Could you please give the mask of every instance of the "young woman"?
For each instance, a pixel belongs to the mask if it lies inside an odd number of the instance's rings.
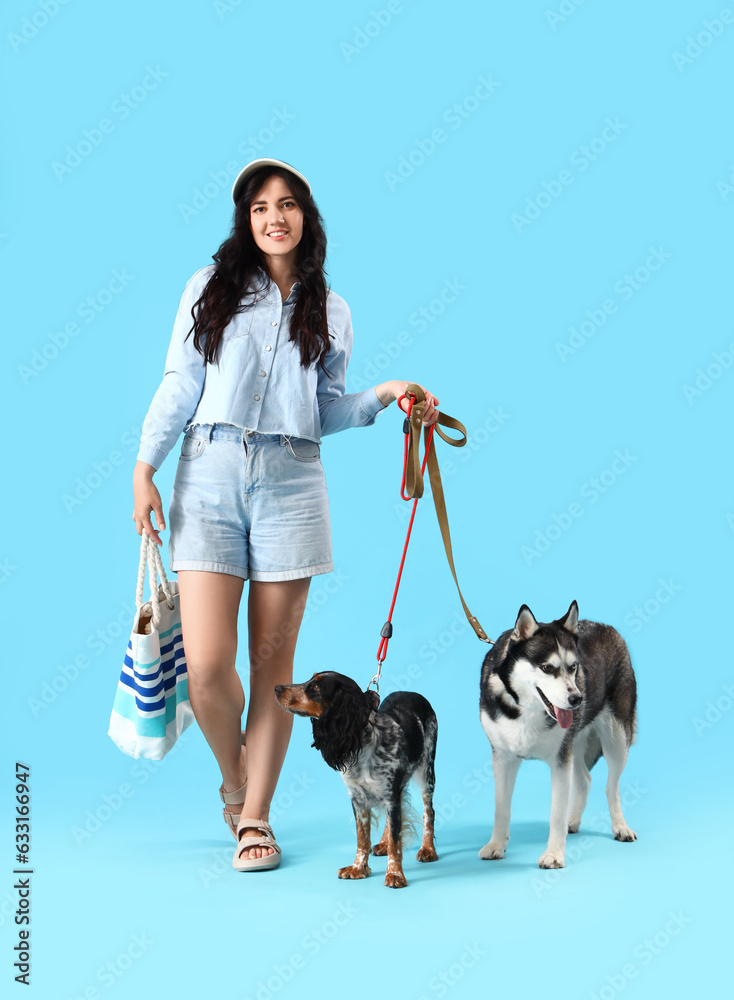
[[[238,842],[232,864],[241,871],[277,867],[281,852],[268,823],[269,809],[290,738],[293,716],[279,708],[273,686],[291,683],[295,647],[312,576],[333,570],[327,490],[320,458],[320,437],[351,427],[374,424],[377,413],[402,394],[409,382],[391,380],[358,393],[345,394],[345,377],[352,346],[350,307],[324,283],[326,240],[322,220],[306,178],[283,160],[257,159],[241,170],[231,191],[235,205],[233,230],[213,256],[215,263],[198,270],[187,283],[181,299],[161,383],[146,414],[133,478],[136,533],[148,532],[160,546],[166,523],[153,475],[184,430],[170,505],[170,570],[177,573],[192,711],[221,769],[224,817]],[[238,609],[245,579],[249,580],[248,611],[250,698],[245,734],[240,730],[245,697],[235,666]],[[438,400],[426,391],[425,425],[436,421]]]

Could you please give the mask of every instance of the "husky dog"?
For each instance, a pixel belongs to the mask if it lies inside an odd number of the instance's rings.
[[[578,618],[578,604],[574,600],[563,618],[539,624],[526,604],[521,607],[513,630],[504,631],[483,661],[480,685],[480,720],[491,744],[495,792],[495,817],[491,839],[479,852],[480,859],[503,859],[508,842],[511,796],[522,759],[543,759],[550,765],[552,794],[549,841],[538,863],[541,868],[564,868],[566,835],[578,831],[591,784],[590,770],[602,754],[608,764],[607,797],[615,840],[633,841],[637,838],[624,819],[619,795],[619,780],[636,734],[636,682],[627,647],[619,633],[611,626]]]

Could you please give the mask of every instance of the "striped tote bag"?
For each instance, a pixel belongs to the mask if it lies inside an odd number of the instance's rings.
[[[162,759],[174,744],[179,736],[195,719],[188,698],[187,668],[182,636],[178,582],[167,580],[163,566],[159,546],[144,530],[142,534],[136,600],[136,613],[114,700],[108,734],[123,752],[135,758]],[[143,604],[143,595],[146,561],[148,566],[151,599]],[[161,584],[159,588],[156,574],[160,576]]]

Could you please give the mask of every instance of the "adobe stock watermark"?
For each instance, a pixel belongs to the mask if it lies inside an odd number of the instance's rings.
[[[730,173],[727,181],[718,181],[716,184],[716,188],[723,202],[726,202],[730,196],[734,194],[734,164],[732,164],[730,168]]]
[[[487,951],[476,943],[466,944],[457,959],[445,968],[440,970],[428,980],[426,986],[432,997],[443,997],[455,986],[462,981],[467,972],[475,967],[482,958],[486,956]],[[419,996],[419,1000],[429,1000],[428,994],[423,993]]]
[[[639,975],[644,968],[652,963],[694,919],[680,910],[670,910],[667,915],[666,923],[650,937],[645,939],[633,949],[632,956],[636,960],[625,963],[617,972],[607,975],[603,985],[588,994],[589,1000],[612,1000],[625,990],[628,984]]]
[[[557,30],[558,26],[564,23],[576,12],[577,8],[583,4],[586,0],[563,0],[557,9],[547,9],[545,12],[546,19],[553,31]]]
[[[77,847],[86,846],[95,834],[116,815],[135,794],[138,788],[147,783],[179,750],[190,738],[192,727],[188,727],[180,735],[164,758],[157,760],[142,758],[136,759],[130,771],[130,781],[121,782],[110,792],[104,794],[101,800],[94,807],[87,810],[81,823],[73,825],[70,832]]]
[[[439,146],[447,141],[449,134],[443,127],[438,126],[432,129],[428,137],[414,139],[413,147],[408,153],[399,155],[395,169],[383,172],[390,191],[394,193],[396,189],[414,174],[436,151]],[[501,86],[501,82],[494,80],[491,75],[478,77],[474,90],[460,101],[453,104],[442,113],[441,120],[454,131],[460,128],[494,93]]]
[[[246,0],[213,0],[212,6],[217,15],[219,20],[223,21],[226,15],[238,9]]]
[[[734,684],[726,684],[715,701],[709,700],[704,707],[702,714],[693,717],[691,721],[697,736],[701,737],[715,726],[734,706]]]
[[[4,584],[19,567],[13,564],[12,564],[9,557],[5,557],[0,563],[0,584]]]
[[[512,418],[499,404],[498,406],[489,408],[481,425],[468,429],[466,444],[458,448],[451,448],[448,452],[441,446],[440,470],[442,482],[452,477],[492,440],[493,436]],[[393,508],[399,520],[406,522],[410,519],[413,503],[401,500],[395,501]],[[434,437],[431,447],[435,447],[438,439]],[[423,479],[428,477],[427,470]]]
[[[541,190],[533,196],[526,197],[524,211],[512,213],[510,217],[516,231],[520,236],[529,227],[555,202],[562,196],[565,191],[575,180],[574,170],[567,168],[560,171],[554,179],[541,182]],[[630,125],[621,122],[619,115],[613,118],[606,117],[604,126],[599,134],[583,145],[574,150],[569,157],[569,162],[578,174],[585,172],[591,165],[597,161]]]
[[[450,651],[458,640],[467,633],[475,634],[463,611],[457,610],[450,618],[439,623],[439,627],[430,638],[419,646],[417,652],[417,659],[405,666],[395,664],[386,668],[381,680],[382,697],[397,690],[410,690],[418,679],[424,676],[426,667],[432,667]]]
[[[73,492],[63,492],[60,498],[66,512],[70,515],[80,508],[102,485],[114,475],[116,469],[127,464],[126,456],[118,447],[110,451],[103,459],[92,461],[92,469],[83,477],[77,476],[74,482]],[[128,454],[137,452],[139,448],[142,429],[134,425],[123,433],[120,439],[120,445]]]
[[[624,624],[634,633],[639,633],[645,625],[650,621],[666,606],[672,601],[673,597],[683,589],[681,584],[675,584],[675,580],[671,577],[667,579],[659,578],[658,587],[654,595],[646,600],[643,604],[635,606],[633,610],[624,616]]]
[[[550,523],[543,529],[536,529],[534,544],[521,546],[521,554],[528,566],[549,550],[556,541],[560,539],[585,512],[588,507],[596,503],[629,469],[638,460],[638,456],[633,456],[628,449],[623,452],[617,448],[614,458],[608,467],[596,476],[590,479],[579,488],[579,495],[589,503],[586,508],[578,501],[572,502],[561,514],[552,513]]]
[[[580,832],[576,834],[568,835],[565,854],[566,860],[575,863],[591,850],[601,840],[597,837],[592,837]],[[529,881],[536,898],[540,898],[564,878],[566,869],[548,869],[538,872]],[[589,828],[600,834],[609,834],[610,830],[609,812],[607,808],[601,808],[592,814],[584,813],[581,830]],[[620,787],[620,801],[626,812],[633,808],[648,791],[638,782]]]
[[[340,931],[344,927],[358,914],[359,910],[352,902],[339,904],[329,918],[312,928],[300,939],[300,950],[295,951],[282,961],[271,966],[270,972],[256,982],[249,993],[240,1000],[271,1000],[281,992],[294,978],[298,972],[306,968],[309,959],[316,956],[336,938]]]
[[[92,659],[85,653],[79,653],[67,662],[59,664],[53,674],[42,681],[37,694],[27,697],[26,703],[32,715],[36,718],[54,704],[79,678],[92,664]],[[121,603],[119,613],[105,625],[96,629],[88,635],[85,645],[96,656],[106,653],[111,645],[123,652],[120,644],[123,639],[130,634],[137,608],[134,601]]]
[[[571,334],[567,341],[557,341],[554,347],[561,361],[565,362],[569,356],[576,354],[600,328],[606,324],[608,318],[618,312],[620,302],[610,296],[602,302],[598,308],[585,310],[585,319],[576,326],[568,327]],[[614,283],[613,290],[622,302],[628,302],[673,255],[660,247],[650,246],[644,263],[639,266],[631,273],[627,272]]]
[[[34,348],[28,363],[17,365],[17,371],[23,385],[27,385],[43,371],[47,368],[83,329],[76,320],[70,320],[60,330],[51,332],[40,348]],[[112,270],[111,275],[106,284],[79,302],[74,313],[88,325],[94,322],[98,317],[134,279],[134,275],[129,274],[126,268]]]
[[[455,790],[447,796],[442,796],[434,801],[435,820],[434,829],[437,834],[446,824],[454,819],[460,810],[464,809],[470,801],[463,791]],[[491,757],[482,767],[475,767],[462,778],[462,788],[466,788],[472,797],[486,789],[491,782],[493,777]]]
[[[734,20],[734,12],[728,8],[724,8],[719,13],[718,18],[702,20],[702,29],[694,36],[686,35],[686,44],[682,52],[677,51],[672,54],[672,59],[679,73],[681,73],[697,59],[701,56],[706,49],[712,44],[714,40],[722,35],[726,26],[731,24]]]
[[[146,932],[133,934],[127,947],[113,958],[98,967],[95,974],[95,984],[88,985],[82,992],[67,1000],[99,1000],[103,995],[97,987],[97,983],[106,989],[114,986],[120,979],[133,965],[139,959],[156,943]]]
[[[350,579],[350,578],[339,569],[331,574],[324,574],[316,585],[310,585],[300,626],[288,619],[281,622],[276,629],[268,633],[259,643],[256,649],[250,649],[251,671],[259,670],[266,666],[271,658],[283,647],[284,643],[306,625],[314,613],[318,613],[329,601]]]
[[[361,391],[371,386],[382,378],[382,374],[405,350],[415,343],[415,335],[412,331],[403,329],[390,341],[380,341],[380,351],[370,360],[363,364],[358,375],[352,377],[350,372],[350,384],[353,391]],[[452,304],[468,288],[456,277],[452,279],[445,279],[441,288],[436,296],[410,313],[407,324],[418,333],[424,333],[432,323],[444,314],[448,305]]]
[[[403,12],[404,7],[400,0],[388,0],[385,6],[377,9],[371,8],[369,12],[370,16],[363,24],[354,27],[351,41],[342,41],[339,47],[347,63],[364,51],[392,22],[394,16]]]
[[[696,371],[696,378],[690,383],[686,383],[681,387],[685,399],[691,405],[704,395],[732,366],[734,362],[734,340],[721,352],[716,352],[712,355],[713,361],[709,363],[705,369],[700,367]]]
[[[266,149],[297,117],[285,107],[271,108],[272,114],[269,121],[254,134],[250,134],[238,144],[235,151],[239,159],[230,159],[219,170],[209,170],[208,179],[193,189],[187,201],[178,203],[178,212],[187,225],[196,218],[224,191],[230,197],[232,184],[245,163],[259,157]]]
[[[40,0],[35,10],[30,14],[22,18],[18,31],[8,32],[7,37],[13,52],[17,54],[35,38],[58,14],[71,0]]]
[[[73,144],[66,144],[64,158],[52,161],[51,167],[58,181],[62,182],[67,177],[105,141],[106,137],[113,133],[119,123],[129,118],[132,113],[146,101],[149,95],[157,89],[169,73],[161,68],[158,63],[154,68],[149,64],[145,67],[146,72],[141,81],[129,90],[120,94],[111,102],[109,110],[111,117],[104,116],[93,127],[83,129],[81,138]]]

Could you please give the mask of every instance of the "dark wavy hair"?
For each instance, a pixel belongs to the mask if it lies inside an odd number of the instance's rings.
[[[372,709],[377,707],[373,692],[362,692],[352,678],[342,677],[347,684],[340,684],[337,688],[333,699],[324,712],[317,718],[311,718],[314,739],[311,746],[320,751],[327,765],[336,770],[343,771],[355,763],[364,745],[364,731]]]
[[[277,174],[288,183],[294,199],[303,213],[303,233],[297,248],[298,253],[295,274],[301,285],[290,322],[289,341],[300,345],[301,365],[306,368],[317,361],[326,374],[331,376],[323,361],[331,345],[326,312],[327,289],[324,265],[327,243],[322,217],[305,184],[296,176],[283,168],[266,165],[253,172],[248,178],[235,206],[232,231],[212,257],[217,266],[191,310],[195,347],[209,364],[217,358],[224,331],[232,317],[255,303],[267,284],[257,270],[258,266],[268,272],[265,256],[254,240],[250,224],[250,206],[256,195],[270,176]]]

